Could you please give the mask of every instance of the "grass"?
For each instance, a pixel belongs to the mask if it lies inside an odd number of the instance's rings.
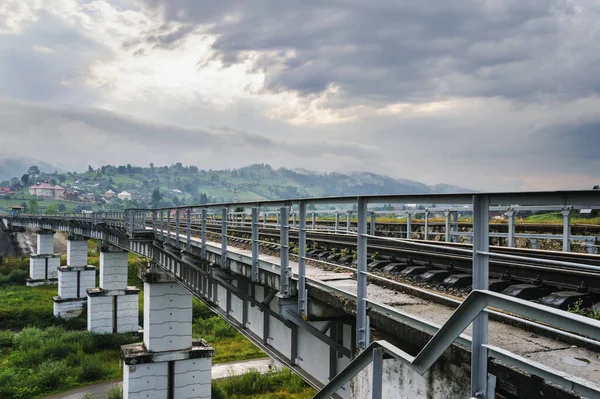
[[[288,370],[282,370],[262,374],[256,371],[251,371],[240,375],[213,381],[212,394],[212,399],[240,399],[244,398],[261,399],[306,399],[311,398],[316,392],[302,381],[299,377]]]

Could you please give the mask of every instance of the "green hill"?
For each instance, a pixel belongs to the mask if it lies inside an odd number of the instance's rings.
[[[15,191],[5,203],[0,197],[0,205],[19,204],[32,198],[27,192],[27,187],[33,183],[47,181],[52,184],[58,184],[65,188],[72,201],[62,201],[67,208],[86,207],[93,209],[120,210],[126,207],[144,207],[227,202],[290,198],[303,198],[321,196],[380,194],[429,193],[467,190],[445,185],[429,186],[415,181],[394,179],[386,176],[363,172],[346,174],[334,173],[319,173],[302,170],[274,169],[266,164],[257,164],[237,169],[207,170],[178,163],[169,166],[157,166],[141,167],[129,165],[105,165],[97,169],[89,167],[87,172],[46,173],[30,176],[27,186],[20,184],[15,184],[18,179],[1,182],[0,187],[8,185]],[[116,193],[126,191],[132,194],[132,201],[122,201],[105,197],[106,190],[112,190]],[[54,201],[45,200],[46,205]]]

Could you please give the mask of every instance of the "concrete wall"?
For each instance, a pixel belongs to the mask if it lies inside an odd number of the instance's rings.
[[[406,365],[394,359],[383,360],[383,398],[390,399],[421,399],[470,398],[470,375],[463,369],[453,364],[438,362],[425,375],[421,376]],[[351,398],[371,398],[371,393],[372,365],[366,368],[351,381]]]
[[[124,399],[163,399],[167,397],[167,384],[168,362],[163,362],[159,363],[152,363],[136,365],[124,365],[123,389]]]
[[[58,278],[58,270],[60,266],[60,257],[38,256],[31,256],[30,259],[30,266],[29,275],[30,279],[35,280],[42,280],[46,278],[46,264],[47,266],[47,279],[54,279]]]
[[[191,348],[192,342],[192,298],[190,293],[177,283],[144,283],[144,327],[149,332],[144,334],[144,344],[149,351],[165,351]]]
[[[199,358],[176,361],[174,367],[174,398],[191,399],[191,398],[206,399],[211,399],[211,374],[212,358]]]
[[[117,299],[117,333],[132,332],[136,332],[139,328],[139,299],[138,301],[139,294],[126,295],[119,295]]]
[[[37,255],[48,254],[54,254],[54,234],[43,234],[37,233]]]
[[[124,290],[127,286],[127,275],[128,253],[124,251],[114,252],[108,252],[100,251],[100,287],[105,290]]]
[[[88,245],[87,240],[78,240],[68,239],[67,242],[67,265],[72,267],[83,266],[87,266],[87,261]]]
[[[88,296],[87,301],[87,330],[94,333],[113,333],[113,301],[112,296]]]
[[[75,269],[67,266],[59,268],[58,291],[58,296],[63,299],[76,298],[87,298],[87,289],[95,287],[95,268],[88,268],[84,269],[78,268]],[[79,276],[79,292],[77,292],[77,286],[78,274]]]

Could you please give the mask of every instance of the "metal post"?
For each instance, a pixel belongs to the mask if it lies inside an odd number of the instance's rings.
[[[306,252],[306,202],[302,201],[299,204],[299,220],[298,243],[299,254],[298,267],[298,304],[300,315],[303,316],[307,314],[307,302],[306,279],[306,268],[305,264]]]
[[[531,238],[530,240],[532,247],[532,249],[539,249],[538,240],[537,238]]]
[[[411,213],[407,213],[407,239],[412,239],[412,227],[411,223],[412,219],[412,215]]]
[[[458,229],[459,215],[457,211],[453,212],[452,211],[454,221],[453,228],[453,233],[452,242],[458,242]]]
[[[338,211],[336,211],[335,214],[335,224],[334,231],[337,233],[339,229],[339,222],[340,216]]]
[[[449,210],[445,210],[444,212],[445,218],[445,242],[449,242],[451,241],[450,226],[450,212]]]
[[[593,240],[587,240],[586,243],[587,249],[588,254],[595,254],[595,245]]]
[[[227,226],[228,210],[225,206],[222,209],[222,228],[221,232],[222,236],[221,245],[221,267],[226,269],[227,265]]]
[[[374,236],[375,234],[376,216],[375,212],[371,212],[370,230],[370,235]]]
[[[294,212],[292,215],[292,225],[295,229],[296,225],[296,218],[297,214]]]
[[[152,226],[153,232],[155,235],[157,230],[156,221],[156,211],[152,211]],[[96,216],[96,214],[93,215]]]
[[[570,250],[570,245],[571,225],[570,227],[571,221],[571,210],[569,209],[565,209],[562,211],[563,217],[563,251],[565,252],[569,252]]]
[[[251,220],[252,244],[252,281],[256,282],[259,281],[259,273],[258,269],[259,255],[259,225],[258,227],[259,210],[256,206],[251,209],[252,222]]]
[[[263,227],[266,227],[267,221],[267,216],[266,212],[264,213],[263,214]]]
[[[164,216],[164,212],[162,209],[160,212],[160,218],[161,230],[161,234],[160,234],[162,239],[164,240],[165,236]]]
[[[279,212],[281,222],[280,229],[280,294],[287,296],[290,294],[290,280],[291,274],[289,268],[289,226],[288,207],[281,207]]]
[[[357,348],[362,349],[368,347],[368,324],[366,310],[367,286],[367,277],[366,273],[367,259],[367,239],[365,236],[367,229],[367,200],[359,196],[358,201],[357,248],[357,301],[356,332]]]
[[[190,252],[191,248],[191,210],[189,207],[186,212],[187,221],[186,230],[186,251]]]
[[[383,366],[383,351],[380,347],[373,350],[372,367],[372,399],[382,399],[382,388]]]
[[[206,260],[206,236],[207,214],[207,209],[203,208],[201,212],[202,221],[201,222],[201,257]]]
[[[282,224],[281,214],[277,213],[276,215],[277,221],[277,225],[281,226]]]
[[[478,253],[489,251],[489,196],[481,195],[477,195],[473,197],[473,264],[472,268],[473,272],[473,289],[478,290],[487,290],[489,281],[489,256]],[[486,345],[488,341],[488,314],[484,312],[480,312],[473,322],[472,327],[471,372],[471,389],[473,397],[486,398],[487,380],[487,349],[482,345]]]
[[[507,246],[511,248],[515,246],[515,242],[514,238],[515,232],[515,216],[516,212],[514,210],[510,209],[506,212],[507,215],[509,224],[508,225],[508,239]]]
[[[180,212],[178,208],[175,213],[176,223],[176,244],[179,249],[180,237]]]
[[[170,243],[171,237],[171,211],[169,210],[167,210],[167,243]]]
[[[316,213],[314,212],[312,212],[312,230],[315,230],[316,228]]]
[[[346,231],[349,232],[350,232],[351,228],[351,211],[347,211],[346,214]]]
[[[425,210],[424,231],[424,240],[428,240],[428,229],[429,215],[430,211],[429,210]]]

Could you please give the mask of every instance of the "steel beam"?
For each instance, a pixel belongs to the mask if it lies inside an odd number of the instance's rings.
[[[473,281],[472,285],[474,290],[487,290],[489,281],[489,256],[480,254],[477,252],[482,251],[488,252],[489,248],[489,197],[485,195],[474,195],[473,200]],[[472,333],[471,358],[471,396],[485,398],[487,386],[487,362],[488,358],[487,349],[483,346],[488,343],[488,314],[483,312],[477,315],[473,322]]]
[[[223,206],[222,211],[222,220],[221,233],[222,237],[221,244],[221,267],[225,269],[227,268],[227,228],[228,208]]]
[[[407,228],[407,239],[412,239],[412,227],[411,223],[412,219],[412,214],[409,213],[405,216],[407,216],[407,220],[406,224]]]
[[[298,262],[298,306],[301,317],[307,315],[307,304],[308,296],[306,286],[306,210],[307,206],[305,201],[301,201],[299,204],[299,220],[298,243],[298,253],[299,257]]]
[[[190,252],[191,248],[191,210],[189,207],[186,212],[186,251]]]
[[[208,209],[204,208],[201,211],[201,255],[202,259],[206,260],[207,253],[206,246],[207,234],[206,236],[207,214],[207,210]]]
[[[280,208],[280,219],[281,223],[280,230],[280,292],[282,296],[290,296],[291,271],[289,269],[289,221],[288,208],[284,206]]]
[[[258,270],[259,262],[259,229],[258,222],[259,210],[257,207],[253,207],[251,211],[252,220],[251,223],[251,230],[252,238],[251,236],[252,243],[251,247],[252,253],[252,282],[259,282],[259,268]]]
[[[563,217],[563,244],[562,249],[565,253],[570,251],[570,246],[571,224],[571,209],[567,209],[562,211]]]
[[[510,247],[514,247],[515,245],[515,221],[516,211],[514,210],[508,210],[506,213],[508,217],[508,223],[509,221],[508,230],[508,239],[507,246]]]
[[[358,212],[357,239],[357,300],[356,330],[357,348],[363,349],[368,346],[368,323],[366,311],[367,289],[367,237],[365,237],[367,226],[367,201],[363,198],[359,196],[357,214]]]

